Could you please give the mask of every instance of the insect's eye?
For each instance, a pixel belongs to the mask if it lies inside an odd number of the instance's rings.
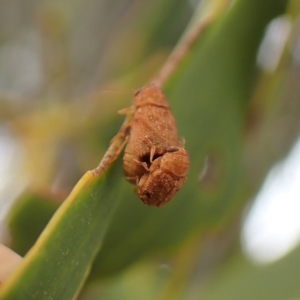
[[[174,146],[170,146],[172,147],[169,147],[165,150],[168,152],[175,152],[179,150],[179,148]]]

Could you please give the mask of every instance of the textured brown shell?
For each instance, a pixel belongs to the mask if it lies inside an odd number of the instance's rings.
[[[170,108],[166,97],[162,92],[160,89],[153,85],[149,85],[145,87],[136,91],[133,102],[136,108],[146,106],[153,105],[158,107],[159,106],[166,108]]]
[[[124,156],[124,165],[125,175],[132,178],[130,182],[135,183],[135,178],[138,174],[139,178],[146,170],[132,160],[135,159],[141,161],[147,161],[150,157],[151,144],[156,147],[155,156],[160,156],[165,153],[167,148],[171,146],[179,146],[178,135],[175,120],[170,110],[165,96],[159,89],[154,86],[150,85],[138,91],[135,96],[133,103],[134,102],[136,109],[131,124],[130,134]]]
[[[184,182],[189,164],[188,154],[181,146],[179,139],[175,120],[171,112],[166,98],[159,88],[150,85],[136,92],[133,102],[135,107],[133,117],[130,126],[130,132],[123,160],[126,179],[130,182],[138,186],[138,195],[146,204],[159,206],[171,199],[180,188]],[[181,161],[184,161],[184,172],[179,170]],[[176,158],[184,156],[185,159],[176,161]],[[151,196],[146,197],[148,188]],[[151,150],[153,153],[153,160],[151,163]],[[155,198],[155,192],[158,196]]]
[[[156,159],[152,164],[149,172],[145,173],[141,178],[138,184],[137,192],[139,197],[145,204],[158,206],[160,207],[164,205],[172,199],[185,182],[190,163],[188,155],[185,149],[179,148],[177,152],[166,153],[162,156]]]

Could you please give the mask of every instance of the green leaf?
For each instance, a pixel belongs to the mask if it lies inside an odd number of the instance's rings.
[[[114,188],[117,183],[115,171],[120,169],[120,165],[112,170],[108,175],[97,178],[90,170],[85,174],[74,188],[70,195],[60,207],[55,214],[41,235],[36,243],[28,253],[19,269],[13,275],[3,286],[0,293],[0,298],[9,300],[26,299],[72,299],[76,294],[81,286],[89,271],[91,263],[99,249],[112,214],[118,201],[119,190]]]

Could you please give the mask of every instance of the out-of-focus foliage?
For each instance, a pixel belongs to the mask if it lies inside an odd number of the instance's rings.
[[[290,267],[295,254],[268,268],[256,268],[243,259],[237,245],[241,218],[245,207],[258,190],[268,170],[279,159],[284,157],[299,134],[299,106],[298,63],[293,55],[298,37],[297,24],[300,8],[297,1],[270,0],[235,0],[224,14],[210,27],[196,44],[165,88],[181,134],[185,138],[192,164],[187,183],[174,200],[162,209],[151,208],[142,204],[133,193],[133,188],[122,179],[121,166],[113,187],[103,194],[121,190],[120,203],[110,221],[101,250],[95,260],[80,299],[197,299],[201,296],[205,299],[279,299],[300,295],[296,284],[286,289],[286,276],[297,277],[297,269]],[[0,114],[3,131],[8,131],[21,146],[23,159],[19,168],[10,170],[15,185],[23,185],[25,175],[29,186],[10,214],[11,248],[23,255],[28,251],[62,199],[86,171],[96,166],[122,121],[115,111],[130,105],[130,94],[123,90],[133,90],[147,84],[159,69],[187,26],[194,10],[195,2],[174,0],[136,1],[102,0],[84,1],[44,1],[38,3],[20,0],[1,3],[0,48]],[[291,30],[277,65],[270,71],[257,64],[258,49],[268,24],[275,18],[284,15],[289,18]],[[268,58],[275,55],[275,47],[266,50]],[[36,191],[46,189],[52,192],[51,196]],[[114,88],[120,92],[104,92],[105,88]],[[270,290],[270,283],[275,282],[276,289]],[[24,174],[22,178],[16,176],[15,172]],[[251,298],[250,285],[255,292]]]
[[[101,244],[112,213],[119,199],[120,190],[112,188],[117,182],[115,172],[111,172],[104,177],[98,177],[94,176],[93,172],[90,171],[85,174],[74,188],[72,192],[60,207],[47,226],[33,247],[32,247],[21,265],[5,284],[0,291],[0,298],[10,300],[25,299],[73,299],[82,287],[89,273],[91,267],[91,263],[99,249]]]

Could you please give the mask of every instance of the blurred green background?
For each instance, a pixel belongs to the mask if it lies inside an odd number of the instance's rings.
[[[180,135],[184,137],[192,161],[187,183],[171,202],[161,209],[145,206],[134,193],[133,186],[124,181],[121,160],[116,162],[117,174],[110,189],[118,191],[117,206],[107,224],[106,234],[79,299],[211,299],[299,299],[300,287],[298,283],[300,254],[297,248],[279,260],[266,265],[251,262],[240,246],[241,230],[250,207],[271,168],[286,156],[297,140],[300,132],[299,69],[299,23],[300,1],[266,0],[237,0],[228,2],[228,6],[210,26],[196,43],[164,88],[177,121]],[[119,109],[130,106],[134,90],[148,84],[159,70],[184,33],[188,31],[191,19],[200,21],[208,5],[218,5],[227,1],[159,0],[148,1],[124,0],[49,1],[14,0],[0,2],[0,173],[1,239],[20,255],[26,254],[63,200],[85,172],[97,166],[111,139],[115,135],[123,120],[117,113]],[[281,216],[277,223],[284,223],[290,216]],[[264,229],[257,226],[254,236]]]

